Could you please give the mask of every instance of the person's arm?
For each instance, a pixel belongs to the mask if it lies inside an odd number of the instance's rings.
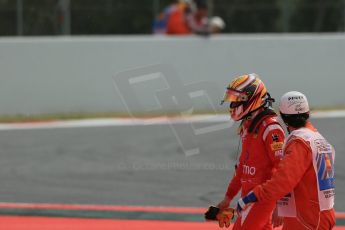
[[[237,166],[233,177],[229,184],[227,189],[226,196],[230,198],[232,200],[237,194],[240,190],[242,185],[241,183],[242,171],[242,164],[238,164],[238,166]]]
[[[256,186],[253,191],[259,201],[277,200],[293,190],[312,163],[312,153],[310,148],[303,140],[299,139],[293,139],[288,145],[285,152],[284,159],[280,163],[277,170],[271,179],[265,183],[261,185]]]
[[[312,163],[312,153],[310,148],[303,140],[299,139],[295,139],[288,144],[285,152],[284,159],[280,163],[277,170],[270,180],[266,181],[264,184],[256,186],[248,195],[238,201],[237,207],[237,211],[240,212],[247,204],[259,201],[264,201],[277,200],[293,190],[293,189],[299,182],[306,171]]]
[[[239,163],[236,168],[233,176],[228,186],[227,191],[225,195],[223,200],[216,206],[220,208],[220,209],[224,209],[228,207],[231,201],[241,189],[241,181],[242,171],[242,167],[241,163]]]

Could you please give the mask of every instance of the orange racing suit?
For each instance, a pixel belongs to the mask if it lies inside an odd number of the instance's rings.
[[[259,203],[282,198],[280,201],[282,206],[290,206],[294,208],[288,208],[284,217],[283,229],[289,230],[292,229],[296,230],[313,229],[331,229],[335,224],[335,219],[333,206],[334,192],[334,150],[322,136],[318,134],[316,129],[308,122],[306,126],[307,129],[301,130],[304,134],[318,137],[308,141],[291,133],[286,142],[286,146],[284,149],[284,157],[272,179],[261,185],[256,187],[254,191]],[[318,143],[314,155],[313,154],[313,148],[310,142]],[[316,159],[313,163],[313,155]],[[289,205],[291,198],[293,203]]]
[[[261,115],[257,115],[252,119],[244,120],[240,128],[240,133],[242,141],[242,148],[235,174],[229,184],[226,195],[232,200],[237,193],[241,190],[241,197],[245,196],[249,192],[257,185],[261,184],[271,178],[273,170],[278,165],[283,153],[282,149],[284,140],[284,132],[281,126],[277,120],[277,115],[273,113],[269,115],[263,116],[262,119],[256,119]],[[272,229],[271,218],[272,212],[276,205],[275,201],[269,201],[252,204],[252,206],[244,211],[240,217],[238,217],[234,225],[233,229]]]
[[[169,16],[167,24],[167,29],[166,33],[172,35],[187,35],[192,33],[191,29],[190,29],[187,21],[186,8],[187,8],[186,4],[180,3],[176,4],[174,8],[172,8],[172,9]]]

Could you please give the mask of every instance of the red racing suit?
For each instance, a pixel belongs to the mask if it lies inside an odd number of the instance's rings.
[[[284,157],[272,179],[254,189],[254,192],[259,202],[266,202],[269,200],[277,200],[283,198],[278,202],[278,206],[285,207],[284,216],[283,230],[302,230],[306,229],[315,230],[327,230],[332,228],[335,224],[335,218],[333,206],[333,202],[326,199],[334,199],[334,152],[332,156],[333,149],[323,137],[319,135],[316,129],[308,122],[305,129],[298,129],[308,136],[317,135],[313,142],[318,145],[315,151],[318,160],[313,163],[313,150],[311,143],[300,137],[296,136],[294,130],[287,139],[284,151]],[[293,200],[292,204],[289,200]],[[287,208],[289,206],[294,208]]]
[[[242,148],[235,174],[229,184],[226,195],[231,201],[237,193],[241,190],[241,198],[254,189],[254,187],[263,183],[271,178],[273,172],[278,165],[283,155],[282,149],[285,135],[281,126],[277,120],[277,115],[271,111],[271,114],[264,116],[260,119],[260,113],[253,118],[248,120],[244,120],[240,128],[240,134],[242,141]],[[272,229],[271,219],[272,213],[276,205],[276,201],[267,201],[265,202],[257,202],[242,212],[241,217],[237,218],[233,228],[234,230],[239,229]]]

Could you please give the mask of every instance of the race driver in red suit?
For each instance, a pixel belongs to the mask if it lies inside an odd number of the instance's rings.
[[[238,131],[242,141],[242,147],[241,151],[234,175],[230,182],[224,198],[217,206],[221,210],[228,208],[229,204],[241,189],[241,197],[245,196],[249,192],[256,186],[263,183],[271,178],[273,172],[278,165],[282,156],[282,150],[284,139],[284,132],[281,126],[277,120],[277,114],[271,109],[271,105],[274,100],[269,95],[264,84],[256,74],[247,74],[235,78],[228,86],[223,102],[230,102],[230,114],[232,119],[236,121],[242,121]],[[268,201],[264,202],[256,203],[244,211],[236,220],[233,227],[234,230],[242,229],[252,230],[273,229],[272,222],[272,213],[276,206],[276,201]]]

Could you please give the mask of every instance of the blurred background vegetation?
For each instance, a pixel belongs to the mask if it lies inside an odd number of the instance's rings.
[[[51,35],[70,34],[75,35],[96,34],[150,34],[153,20],[160,11],[172,1],[169,0],[0,0],[0,36],[25,35],[29,36],[38,35]],[[222,17],[225,21],[227,26],[224,32],[229,33],[290,32],[345,32],[345,0],[227,0],[209,0],[210,6],[210,14]]]

